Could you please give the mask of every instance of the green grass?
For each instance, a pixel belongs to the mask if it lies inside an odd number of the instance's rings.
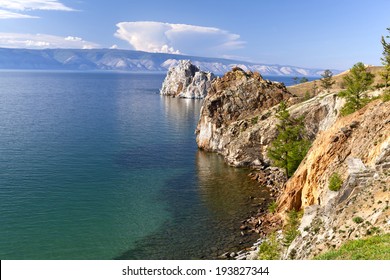
[[[390,260],[390,234],[374,236],[364,239],[350,241],[343,245],[337,250],[332,250],[326,253],[320,255],[315,258],[317,260]]]

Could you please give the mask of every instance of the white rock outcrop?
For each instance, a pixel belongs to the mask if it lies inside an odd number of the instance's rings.
[[[200,71],[198,67],[194,65],[188,60],[181,60],[177,65],[170,68],[160,90],[160,94],[170,96],[176,97],[196,99],[200,99],[204,98],[207,94],[211,86],[211,82],[213,81],[215,77],[212,73]]]

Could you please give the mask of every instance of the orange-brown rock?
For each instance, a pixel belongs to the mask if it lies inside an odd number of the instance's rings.
[[[279,210],[282,212],[293,208],[300,209],[306,206],[325,203],[329,179],[333,172],[338,172],[345,181],[350,173],[347,159],[360,159],[365,166],[374,168],[380,155],[386,151],[390,150],[390,102],[382,102],[378,100],[349,116],[339,119],[330,129],[319,134],[313,144],[306,157],[291,179],[287,183],[284,193],[279,199]]]
[[[309,259],[325,251],[339,247],[348,240],[361,238],[370,235],[390,232],[390,209],[389,205],[390,195],[390,103],[377,100],[349,116],[339,119],[330,129],[319,133],[307,155],[293,176],[287,183],[282,195],[278,199],[278,210],[279,214],[292,209],[303,209],[304,213],[299,228],[300,233],[295,239],[286,252],[283,258]],[[338,173],[342,179],[341,188],[337,191],[329,190],[329,179],[333,173]]]

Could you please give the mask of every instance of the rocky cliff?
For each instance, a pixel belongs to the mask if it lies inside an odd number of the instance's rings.
[[[283,84],[266,80],[258,73],[246,72],[239,68],[235,68],[222,77],[215,80],[212,84],[210,91],[203,104],[196,132],[197,136],[197,143],[200,148],[209,151],[216,152],[224,156],[226,161],[233,166],[255,166],[262,167],[270,165],[267,156],[267,147],[276,136],[276,124],[278,120],[275,115],[278,104],[283,100],[291,104],[297,103],[296,99],[286,88]],[[313,140],[318,132],[326,129],[334,123],[343,104],[342,100],[334,93],[330,93],[318,96],[305,102],[290,106],[289,111],[293,117],[304,115],[306,129]]]
[[[264,120],[269,119],[270,115],[270,109],[284,100],[288,100],[292,95],[288,92],[283,84],[269,81],[262,78],[260,73],[246,72],[239,68],[235,68],[228,72],[223,77],[218,78],[214,81],[201,109],[200,118],[196,131],[198,147],[207,151],[217,152],[225,156],[225,158],[231,164],[237,166],[260,164],[262,157],[261,145],[257,145],[263,141],[261,136],[256,132],[250,133],[255,130],[253,126]],[[271,128],[268,126],[263,128],[263,132]]]
[[[306,157],[291,179],[287,183],[284,191],[279,200],[279,212],[282,213],[293,208],[305,210],[300,229],[300,234],[290,247],[285,257],[288,258],[292,251],[295,258],[310,258],[325,250],[339,247],[345,240],[360,238],[364,236],[381,232],[390,232],[390,210],[389,206],[390,166],[390,102],[384,102],[377,100],[352,115],[340,119],[331,127],[318,135]],[[335,173],[340,174],[343,183],[339,191],[332,191],[328,188],[331,175]]]
[[[210,88],[212,80],[215,78],[213,74],[209,72],[205,72],[201,71],[198,67],[194,65],[188,60],[181,60],[177,65],[170,68],[164,81],[162,85],[161,94],[175,97],[188,98],[192,98],[200,99],[205,97]]]
[[[284,258],[309,259],[328,249],[337,248],[347,240],[378,233],[390,232],[390,208],[389,204],[390,170],[390,103],[378,99],[351,115],[341,118],[338,113],[346,102],[337,96],[337,92],[323,92],[304,102],[292,94],[281,84],[264,80],[259,73],[246,72],[239,68],[234,69],[212,83],[210,90],[203,104],[196,132],[198,146],[203,150],[220,153],[229,164],[236,166],[248,166],[257,167],[250,175],[262,185],[270,187],[273,195],[278,197],[277,215],[266,214],[259,210],[260,216],[249,220],[243,226],[253,231],[265,234],[270,231],[281,228],[281,220],[286,212],[294,209],[303,211],[303,216],[299,230],[299,234],[285,253]],[[313,143],[308,153],[293,176],[288,180],[278,168],[269,167],[270,162],[267,156],[267,147],[277,135],[276,125],[278,121],[276,117],[277,106],[282,100],[288,103],[291,117],[303,116],[306,130]],[[329,186],[330,177],[337,172],[341,177],[342,183],[339,191],[330,191]],[[378,90],[367,94],[374,96],[383,92]],[[251,224],[252,219],[256,224]]]

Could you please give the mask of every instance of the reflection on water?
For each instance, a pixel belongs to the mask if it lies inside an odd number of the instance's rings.
[[[239,169],[231,167],[226,164],[221,156],[214,154],[207,153],[203,151],[198,151],[196,157],[196,165],[199,184],[199,190],[202,200],[209,210],[219,219],[224,219],[228,220],[232,217],[242,216],[243,211],[247,215],[249,211],[253,211],[252,206],[259,207],[262,201],[270,196],[267,190],[260,187],[246,175],[249,173],[248,169]]]
[[[166,96],[161,95],[161,105],[164,111],[166,118],[170,120],[170,121],[178,132],[189,127],[193,127],[194,121],[195,119],[195,123],[199,116],[200,110],[203,103],[203,100],[196,99],[192,99],[174,98]]]

